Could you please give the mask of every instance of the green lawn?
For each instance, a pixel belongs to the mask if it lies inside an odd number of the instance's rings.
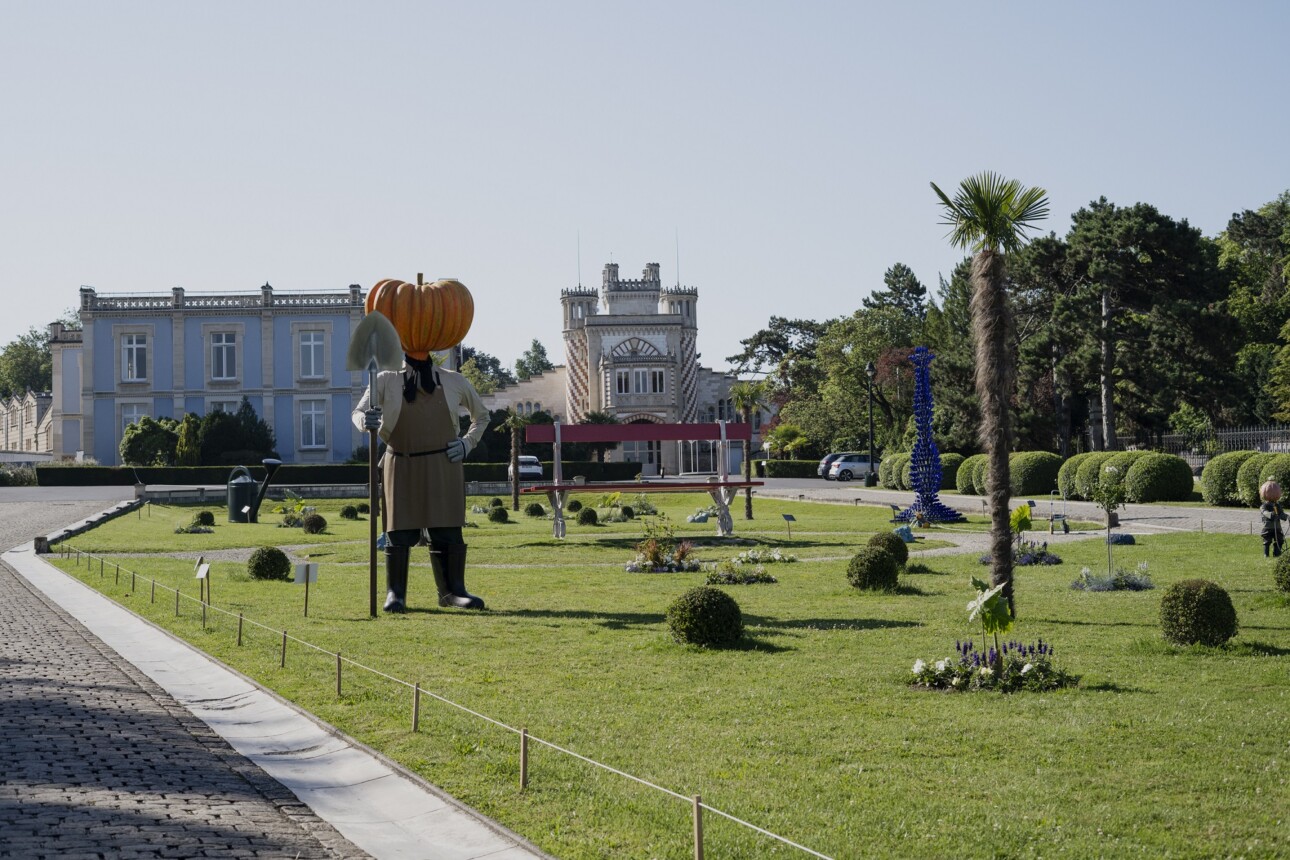
[[[409,616],[367,618],[367,571],[365,561],[368,523],[339,520],[336,503],[319,503],[331,526],[309,555],[323,564],[304,619],[299,585],[250,581],[238,563],[213,564],[215,604],[379,669],[532,734],[714,806],[833,857],[1171,856],[1290,855],[1290,793],[1286,781],[1290,736],[1290,600],[1276,592],[1257,537],[1175,534],[1115,548],[1117,564],[1149,563],[1157,591],[1089,594],[1068,589],[1082,565],[1105,566],[1105,546],[1095,539],[1059,547],[1063,566],[1018,569],[1018,639],[1054,642],[1059,662],[1083,678],[1079,688],[1052,694],[935,694],[905,687],[913,660],[943,658],[975,631],[966,622],[969,576],[984,571],[973,556],[924,558],[927,573],[907,575],[898,595],[861,594],[846,584],[846,558],[874,532],[890,528],[887,509],[758,499],[752,523],[735,504],[735,540],[713,539],[714,526],[683,523],[707,496],[653,495],[704,560],[718,561],[753,546],[785,548],[805,561],[769,567],[779,584],[728,588],[743,608],[749,643],[738,650],[708,652],[671,643],[663,619],[667,604],[704,574],[625,574],[641,524],[569,525],[569,540],[552,541],[549,521],[523,517],[503,526],[470,514],[468,586],[488,601],[489,612],[437,610],[427,565],[413,567]],[[285,670],[278,668],[280,633],[249,628],[243,648],[235,646],[236,621],[212,614],[204,631],[199,610],[187,601],[176,619],[172,597],[115,584],[113,568],[59,561],[65,569],[407,766],[561,858],[692,857],[688,805],[534,744],[528,792],[519,792],[516,736],[442,704],[423,698],[420,734],[410,733],[410,690],[349,668],[342,698],[335,696],[334,657],[291,644]],[[300,531],[221,523],[213,535],[173,535],[195,509],[154,507],[149,516],[120,518],[71,542],[196,596],[191,562],[120,554],[307,543]],[[1173,649],[1161,643],[1156,616],[1162,586],[1195,575],[1214,579],[1232,592],[1243,632],[1226,649]],[[746,858],[806,856],[710,814],[704,821],[708,857]],[[781,513],[797,517],[790,542]]]

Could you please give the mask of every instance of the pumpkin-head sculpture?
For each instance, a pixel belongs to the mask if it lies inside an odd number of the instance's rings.
[[[1268,480],[1261,485],[1260,490],[1260,495],[1263,500],[1270,502],[1275,502],[1279,501],[1282,495],[1282,490],[1278,482],[1273,480]]]
[[[404,352],[412,358],[425,360],[431,352],[447,349],[460,343],[468,332],[473,320],[474,306],[472,296],[466,287],[457,280],[444,279],[428,284],[423,283],[413,284],[394,279],[386,279],[377,283],[367,295],[365,306],[367,312],[378,311],[389,319],[398,333]]]

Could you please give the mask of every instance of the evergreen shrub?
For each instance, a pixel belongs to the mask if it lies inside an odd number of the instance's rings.
[[[956,480],[958,471],[965,458],[960,454],[951,452],[941,454],[942,478],[940,489],[945,490],[956,489]]]
[[[1056,489],[1058,472],[1063,462],[1060,456],[1052,452],[1040,451],[1015,452],[1009,457],[1011,493],[1015,496],[1026,495],[1047,495]]]
[[[583,504],[579,499],[572,499],[566,506],[566,510],[571,513],[576,513],[582,510]]]
[[[742,614],[736,600],[721,589],[708,586],[698,586],[682,594],[667,608],[666,621],[670,632],[675,641],[707,648],[727,647],[736,644],[743,636]]]
[[[632,520],[635,516],[635,511],[631,506],[623,505],[620,509],[620,515],[625,520]]]
[[[499,507],[504,507],[504,503],[503,500],[497,497],[492,497],[489,502],[489,506],[494,508]]]
[[[247,565],[248,574],[254,579],[286,581],[290,578],[291,566],[288,556],[279,548],[272,546],[264,546],[256,549],[249,558]]]
[[[908,546],[902,538],[893,532],[880,532],[872,536],[867,543],[868,546],[887,551],[895,560],[899,566],[903,566],[907,563],[909,556]]]
[[[578,524],[585,526],[594,526],[598,524],[598,515],[596,509],[585,507],[578,511]]]
[[[887,550],[874,547],[867,547],[858,551],[848,563],[847,578],[853,587],[866,590],[891,591],[895,589],[898,583],[899,568],[895,558]]]
[[[1076,488],[1076,472],[1084,460],[1090,455],[1086,452],[1073,455],[1064,462],[1058,472],[1058,491],[1063,498],[1070,499],[1075,498]]]
[[[1253,451],[1234,451],[1218,455],[1207,462],[1201,474],[1201,492],[1206,504],[1213,506],[1235,506],[1241,504],[1237,491],[1237,474],[1241,465],[1257,453]]]
[[[1085,456],[1078,467],[1075,478],[1075,497],[1080,499],[1091,500],[1095,489],[1102,479],[1103,468],[1107,460],[1114,456],[1114,452],[1091,452]]]
[[[345,505],[340,508],[339,515],[341,518],[351,520],[357,520],[359,515],[358,509],[355,505]]]
[[[1238,499],[1242,507],[1258,507],[1261,503],[1259,496],[1260,474],[1264,466],[1276,455],[1268,453],[1256,453],[1244,461],[1238,468],[1236,482]]]
[[[893,477],[893,468],[899,454],[893,453],[882,458],[878,468],[879,482],[882,487],[888,489],[897,489],[896,483]]]
[[[1276,454],[1269,459],[1260,470],[1258,482],[1259,486],[1269,480],[1273,480],[1279,483],[1283,488],[1290,487],[1290,454]],[[1262,504],[1261,497],[1255,504]]]
[[[1205,580],[1194,579],[1176,582],[1166,590],[1161,600],[1161,621],[1163,636],[1170,642],[1181,645],[1199,644],[1209,646],[1222,645],[1238,633],[1238,622],[1235,610],[1227,592],[1215,583]]]
[[[508,512],[504,506],[490,506],[487,520],[494,523],[507,523],[509,519]]]
[[[1114,453],[1103,463],[1100,481],[1105,483],[1122,484],[1131,466],[1142,457],[1151,452],[1145,451],[1124,451]],[[1114,468],[1115,472],[1107,471]]]
[[[1274,570],[1274,580],[1277,587],[1280,591],[1290,593],[1290,552],[1284,552],[1277,560]]]
[[[1194,478],[1190,467],[1186,461],[1177,455],[1158,453],[1146,453],[1130,466],[1122,482],[1129,501],[1140,503],[1163,501],[1188,501],[1194,491]]]
[[[369,514],[371,509],[369,503],[365,502],[361,502],[356,505],[358,513],[364,515]]]
[[[194,514],[190,525],[206,527],[213,527],[215,524],[215,516],[213,512],[208,510],[203,510]]]
[[[989,454],[983,454],[981,459],[974,464],[971,475],[973,490],[974,494],[982,496],[986,495],[988,490],[987,485],[988,476]]]
[[[976,454],[968,457],[961,462],[956,472],[955,485],[960,494],[967,495],[976,494],[973,478],[973,474],[977,464],[985,460],[986,454]]]
[[[327,529],[327,521],[322,515],[315,513],[309,513],[304,516],[301,521],[301,527],[306,534],[321,534]]]
[[[545,510],[541,503],[535,502],[530,502],[524,507],[524,512],[527,516],[534,517],[541,517],[545,515]]]

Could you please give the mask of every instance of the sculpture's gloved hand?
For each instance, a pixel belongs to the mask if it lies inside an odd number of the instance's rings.
[[[369,431],[378,430],[380,425],[382,414],[380,409],[373,408],[367,410],[364,414],[364,423],[365,429]]]
[[[450,463],[459,463],[463,461],[466,454],[466,447],[464,441],[459,438],[449,443],[446,448],[446,455]]]

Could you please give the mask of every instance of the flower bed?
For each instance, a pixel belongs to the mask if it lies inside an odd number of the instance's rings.
[[[1054,664],[1052,646],[1040,639],[1036,644],[1028,644],[1012,641],[1003,643],[999,653],[992,647],[986,654],[976,650],[974,641],[956,642],[957,660],[950,657],[930,663],[919,658],[913,665],[911,687],[950,691],[1044,692],[1075,685],[1078,679]]]

